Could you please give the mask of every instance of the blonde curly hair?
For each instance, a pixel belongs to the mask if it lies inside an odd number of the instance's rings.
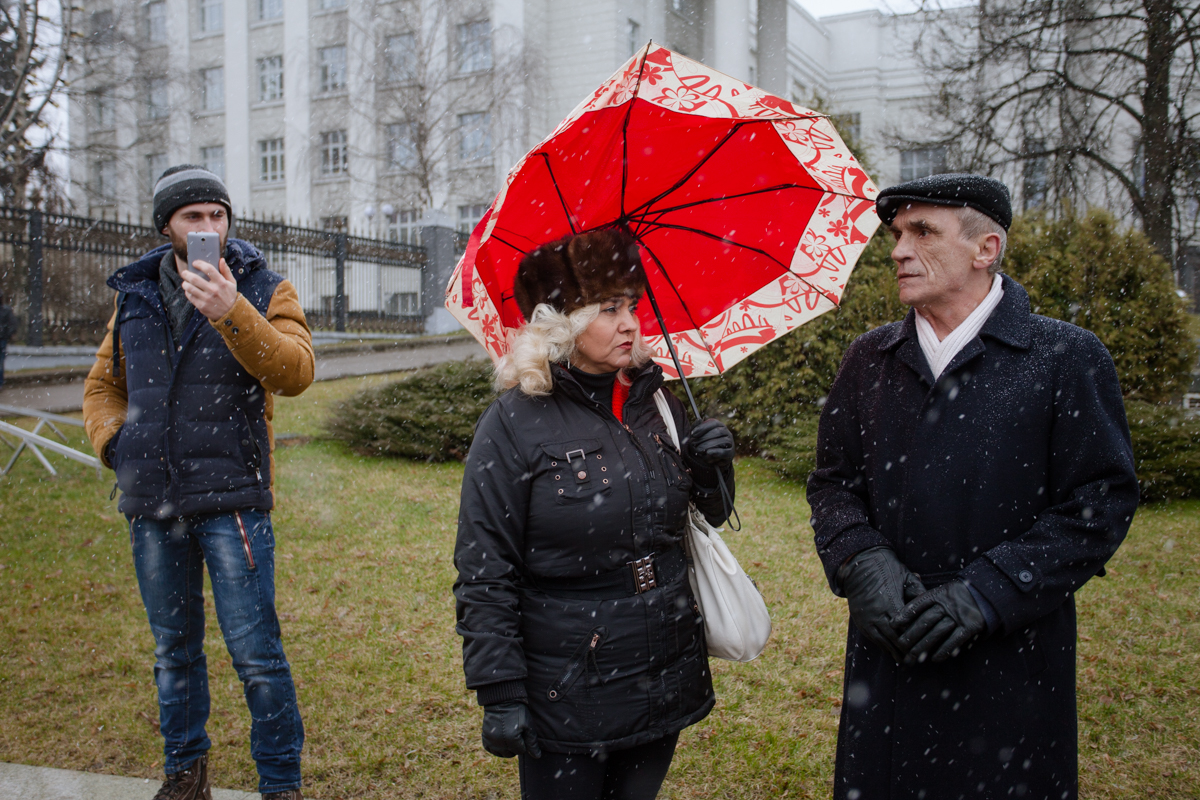
[[[598,317],[603,304],[595,303],[578,308],[568,314],[557,310],[549,304],[543,303],[535,307],[528,323],[517,331],[510,350],[495,366],[494,385],[497,391],[504,391],[518,386],[523,393],[532,397],[548,396],[554,387],[550,364],[568,362],[577,353],[577,340]],[[631,364],[626,370],[640,368],[650,360],[652,353],[638,330],[633,343]],[[628,380],[624,369],[619,377],[627,384]]]

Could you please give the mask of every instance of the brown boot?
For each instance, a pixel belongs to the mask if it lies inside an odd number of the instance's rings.
[[[185,769],[167,775],[165,781],[152,800],[212,800],[207,771],[208,755],[201,756]]]
[[[262,795],[262,800],[303,800],[302,794],[300,789],[292,789],[279,792],[266,793]]]

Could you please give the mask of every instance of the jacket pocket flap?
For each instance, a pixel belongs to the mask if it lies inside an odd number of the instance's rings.
[[[553,442],[540,444],[541,448],[551,458],[570,461],[569,452],[574,457],[578,457],[578,452],[582,451],[584,455],[601,449],[601,439],[580,439],[563,442]]]

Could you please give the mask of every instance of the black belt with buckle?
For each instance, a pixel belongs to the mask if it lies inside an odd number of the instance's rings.
[[[623,568],[598,575],[573,578],[530,578],[529,583],[536,589],[552,596],[575,599],[608,600],[633,596],[670,584],[686,571],[686,557],[682,547],[677,546],[664,553],[647,556],[628,562]]]

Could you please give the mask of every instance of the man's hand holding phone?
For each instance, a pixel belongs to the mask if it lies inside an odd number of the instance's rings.
[[[180,272],[186,298],[208,319],[213,322],[228,313],[236,301],[238,293],[236,281],[223,258],[219,258],[218,237],[216,233],[188,233],[188,254],[189,268]]]

